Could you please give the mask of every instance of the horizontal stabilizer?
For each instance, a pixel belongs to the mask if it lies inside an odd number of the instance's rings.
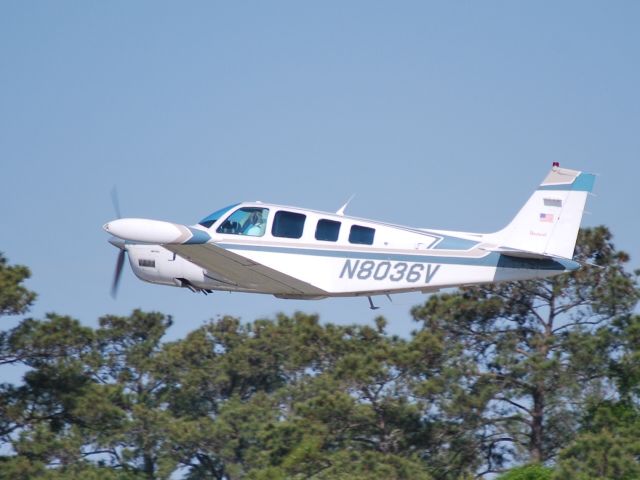
[[[593,266],[593,265],[568,258],[545,254],[514,249],[507,247],[480,247],[481,250],[498,253],[504,256],[518,259],[535,260],[558,262],[564,266],[567,270],[574,270],[582,266]],[[536,268],[534,263],[532,268]]]
[[[544,259],[555,258],[559,258],[549,255],[547,255],[534,252],[520,250],[502,246],[498,247],[480,247],[481,250],[497,253],[511,257],[522,258]]]

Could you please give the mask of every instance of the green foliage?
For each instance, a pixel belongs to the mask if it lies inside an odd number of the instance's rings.
[[[250,471],[246,478],[250,480],[301,479],[313,478],[320,480],[377,480],[381,479],[398,480],[406,479],[427,480],[433,480],[427,472],[423,462],[417,458],[408,458],[404,456],[388,454],[372,451],[342,450],[330,455],[320,455],[315,445],[305,442],[299,446],[286,466],[282,467],[268,467],[263,469]],[[308,458],[313,455],[313,462]],[[313,464],[313,468],[308,467]]]
[[[47,314],[45,322],[32,319],[25,319],[14,329],[10,331],[7,338],[8,350],[12,354],[6,356],[5,361],[20,362],[31,367],[46,365],[66,364],[78,359],[83,354],[89,351],[93,347],[94,333],[92,329],[81,326],[78,321],[67,316],[61,316],[54,314]]]
[[[612,381],[617,387],[617,401],[607,400],[592,403],[585,412],[581,428],[576,437],[560,454],[557,471],[555,478],[560,479],[628,480],[640,478],[640,438],[637,434],[640,430],[640,374],[640,315],[624,315],[619,317],[612,323],[611,332],[616,340],[615,355],[611,358],[609,375]]]
[[[14,455],[16,456],[4,457],[0,457],[0,480],[28,480],[38,478],[43,478],[48,472],[44,463],[32,460],[25,456],[21,455]]]
[[[552,480],[553,469],[537,464],[532,464],[514,468],[496,478],[496,480]]]
[[[89,462],[82,461],[72,465],[53,468],[46,468],[46,465],[41,462],[32,460],[25,456],[18,455],[18,456],[0,458],[0,480],[144,480],[144,477],[134,472],[119,470],[93,464]]]
[[[19,265],[9,266],[7,260],[0,251],[0,316],[5,315],[15,315],[25,313],[36,298],[36,294],[28,289],[21,284],[30,277],[30,271],[27,267]]]
[[[424,332],[414,344],[385,334],[382,320],[378,320],[377,327],[320,325],[317,317],[301,314],[244,324],[229,316],[204,325],[182,340],[163,344],[161,339],[172,321],[162,314],[135,311],[128,317],[105,316],[96,330],[83,327],[71,318],[51,315],[42,321],[27,319],[11,333],[11,354],[29,367],[23,387],[6,389],[8,419],[4,435],[19,457],[32,459],[25,468],[45,468],[45,474],[67,470],[95,456],[106,466],[150,478],[168,478],[180,466],[189,470],[189,478],[237,478],[282,475],[288,478],[316,474],[325,479],[341,475],[362,478],[373,476],[428,478],[428,468],[415,454],[419,445],[442,449],[450,437],[444,435],[436,441],[428,434],[434,422],[421,414],[441,391],[441,385],[415,402],[408,398],[413,387],[427,383],[443,357],[438,341]]]
[[[631,480],[640,478],[640,438],[637,433],[640,429],[640,408],[635,397],[624,396],[620,401],[602,401],[591,406],[586,412],[582,427],[576,438],[561,452],[555,478],[560,479],[568,478],[579,480],[593,479],[598,480]],[[625,387],[630,384],[626,380]]]
[[[627,432],[618,432],[605,429],[595,433],[584,433],[578,436],[567,449],[563,450],[558,466],[558,472],[554,479],[597,480],[632,480],[640,477],[640,465],[638,461],[640,454],[640,442],[637,437],[637,429],[632,436]]]

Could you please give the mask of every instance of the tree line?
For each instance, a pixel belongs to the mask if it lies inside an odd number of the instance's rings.
[[[0,331],[0,365],[22,367],[25,373],[19,383],[0,383],[0,479],[258,479],[397,479],[460,480],[496,476],[502,480],[575,479],[640,479],[640,317],[634,313],[640,293],[636,272],[628,271],[629,256],[613,246],[611,233],[605,226],[581,230],[574,257],[586,265],[576,272],[542,280],[473,287],[431,296],[410,311],[416,327],[408,339],[387,333],[385,318],[376,318],[374,327],[353,319],[353,325],[336,325],[305,312],[246,322],[228,315],[213,319],[176,341],[162,340],[173,320],[166,314],[136,310],[127,316],[104,315],[94,329],[68,316],[51,313],[43,319],[24,317],[16,327]],[[11,264],[0,254],[0,316],[26,316],[37,295],[23,285],[30,275],[28,267]]]

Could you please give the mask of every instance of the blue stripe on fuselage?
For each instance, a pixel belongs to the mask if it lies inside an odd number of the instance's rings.
[[[493,267],[519,269],[529,269],[570,271],[578,269],[580,264],[571,260],[559,259],[546,259],[518,258],[501,254],[496,252],[489,252],[485,256],[477,258],[418,254],[370,252],[343,250],[329,250],[302,248],[256,245],[223,244],[221,243],[217,246],[230,250],[239,250],[302,255],[324,257],[381,260],[386,260],[425,263]]]
[[[209,234],[201,230],[189,227],[187,227],[193,236],[188,240],[183,243],[186,244],[203,244],[208,242],[211,238]]]

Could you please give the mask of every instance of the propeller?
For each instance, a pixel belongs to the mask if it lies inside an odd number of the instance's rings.
[[[123,246],[118,255],[118,259],[116,262],[116,270],[113,276],[113,282],[111,285],[111,297],[116,298],[118,291],[118,286],[120,283],[120,278],[122,275],[122,268],[124,265],[124,257],[127,252]],[[117,244],[116,247],[120,248]]]
[[[115,299],[117,295],[117,292],[124,264],[126,252],[125,243],[122,239],[112,238],[108,241],[120,250],[118,254],[111,290],[111,296]],[[114,210],[118,219],[122,218],[119,203],[118,195],[116,187],[114,186],[111,191],[111,198]]]
[[[116,214],[117,219],[118,219],[122,218],[119,204],[119,200],[117,190],[115,186],[114,186],[111,191],[111,198],[113,207]]]

